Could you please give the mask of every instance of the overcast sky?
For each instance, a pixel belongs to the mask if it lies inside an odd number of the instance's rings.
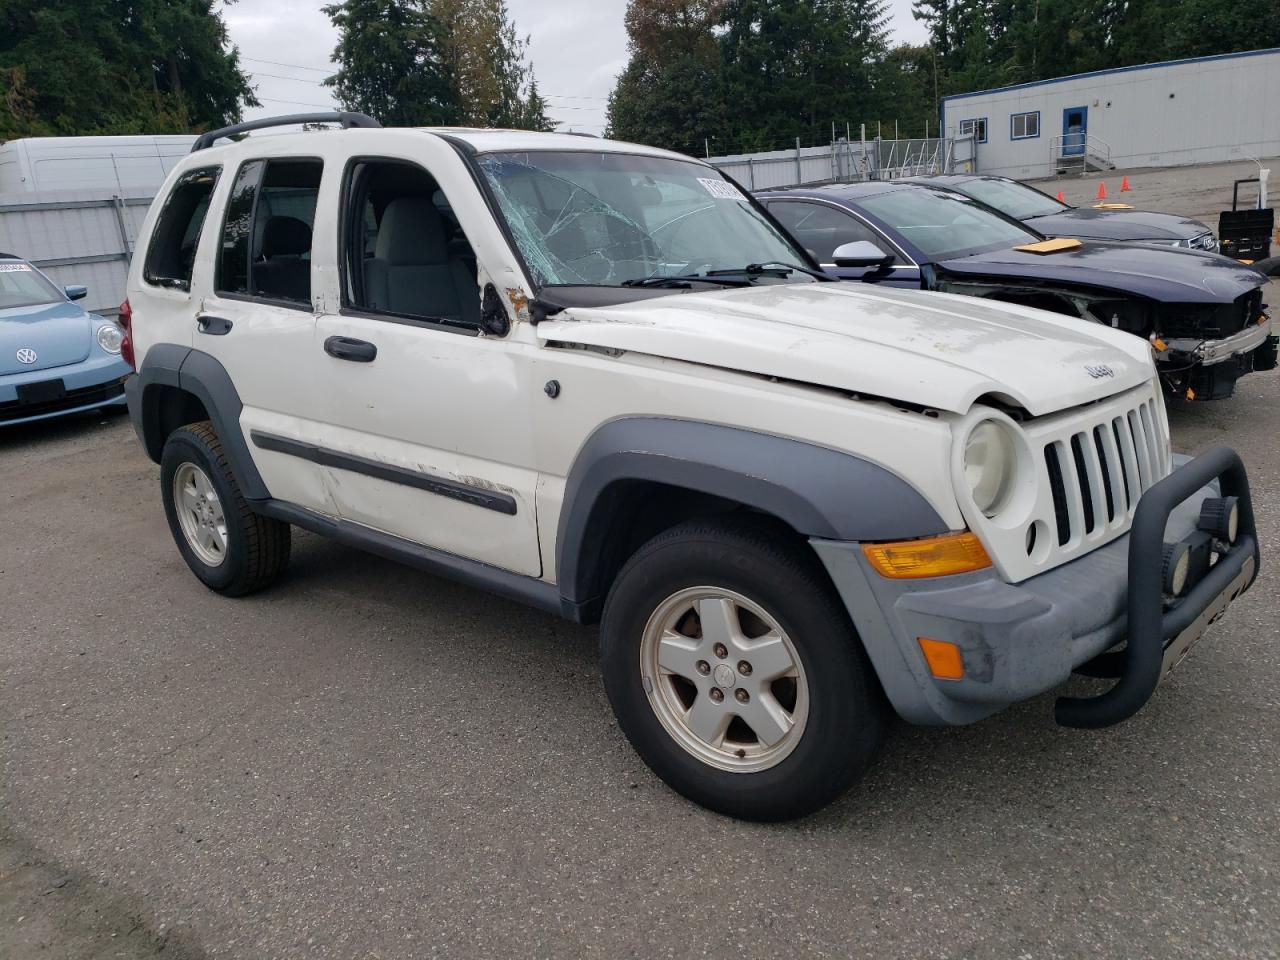
[[[627,58],[623,16],[626,0],[507,0],[518,33],[530,36],[530,56],[540,89],[550,104],[549,115],[565,128],[600,134],[605,126],[606,99]],[[321,9],[322,4],[290,0],[242,0],[223,10],[232,42],[240,48],[243,68],[250,73],[263,107],[246,111],[246,118],[319,109],[334,105],[329,92],[320,82],[332,69],[329,59],[336,42],[336,33]],[[920,43],[926,33],[910,15],[911,0],[890,0],[892,42]]]

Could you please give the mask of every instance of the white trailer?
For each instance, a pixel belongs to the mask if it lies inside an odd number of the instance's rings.
[[[67,190],[86,191],[110,191],[116,194],[148,192],[152,195],[158,190],[169,170],[189,151],[196,137],[189,135],[146,136],[39,137],[14,140],[0,145],[0,195]]]
[[[941,124],[947,136],[975,135],[977,171],[1021,178],[1046,177],[1069,171],[1081,172],[1148,166],[1171,166],[1280,156],[1280,114],[1269,101],[1280,85],[1280,48],[1262,50],[1113,69],[945,97],[941,106]]]
[[[27,138],[0,144],[0,250],[31,259],[60,284],[83,283],[90,289],[85,305],[96,313],[114,314],[124,297],[125,279],[137,231],[151,201],[171,169],[190,152],[195,136],[58,137]]]

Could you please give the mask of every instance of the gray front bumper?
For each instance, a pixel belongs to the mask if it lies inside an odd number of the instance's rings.
[[[1075,668],[1125,639],[1127,622],[1129,542],[1128,533],[1082,557],[1019,584],[1008,584],[992,569],[964,575],[916,580],[891,580],[881,577],[868,563],[859,544],[819,540],[811,541],[844,601],[891,703],[904,719],[920,725],[967,724],[1064,683]],[[952,642],[960,648],[966,675],[960,680],[937,679],[930,673],[917,641],[918,636]],[[1206,487],[1170,512],[1165,540],[1178,540],[1194,530],[1203,498],[1216,494],[1216,488]]]

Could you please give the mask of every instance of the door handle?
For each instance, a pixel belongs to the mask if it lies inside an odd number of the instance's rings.
[[[219,336],[225,335],[230,332],[233,326],[232,322],[228,319],[206,314],[197,314],[196,322],[201,333]]]
[[[325,352],[338,359],[362,363],[372,362],[376,358],[377,348],[375,344],[362,340],[340,336],[331,336],[325,340],[324,345]]]

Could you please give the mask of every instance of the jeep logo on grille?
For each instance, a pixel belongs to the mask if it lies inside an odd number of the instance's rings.
[[[38,358],[37,352],[30,348],[22,348],[16,351],[16,359],[21,363],[29,365],[35,363]]]
[[[1114,376],[1114,371],[1110,366],[1103,364],[1097,364],[1095,365],[1086,365],[1085,370],[1093,379],[1100,379]]]

